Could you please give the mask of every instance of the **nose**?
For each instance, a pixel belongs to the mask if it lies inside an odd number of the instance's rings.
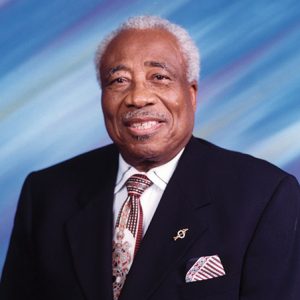
[[[125,103],[128,107],[132,107],[141,108],[148,105],[153,105],[155,101],[155,98],[153,94],[150,89],[146,87],[143,83],[134,83],[131,88],[126,98]]]

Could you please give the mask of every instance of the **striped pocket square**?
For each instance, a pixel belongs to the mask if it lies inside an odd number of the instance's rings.
[[[185,281],[187,282],[191,282],[205,280],[223,276],[226,274],[224,268],[218,255],[214,255],[212,256],[208,256],[200,257],[193,265],[188,271],[186,274]]]

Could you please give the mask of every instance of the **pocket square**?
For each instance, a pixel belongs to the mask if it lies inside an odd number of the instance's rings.
[[[188,271],[186,274],[185,281],[187,282],[191,282],[205,280],[214,278],[226,275],[224,268],[218,255],[213,255],[211,256],[204,256],[199,258]]]

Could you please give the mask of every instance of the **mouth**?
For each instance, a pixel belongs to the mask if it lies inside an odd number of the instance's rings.
[[[158,120],[130,120],[132,121],[128,122],[125,124],[131,134],[135,136],[139,136],[152,135],[158,132],[165,123],[165,122]]]

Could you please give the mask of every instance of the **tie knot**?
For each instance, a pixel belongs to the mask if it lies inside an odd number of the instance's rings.
[[[141,174],[134,174],[127,180],[125,184],[127,188],[128,194],[129,196],[133,196],[133,195],[137,196],[141,196],[144,191],[154,183],[145,175]]]

